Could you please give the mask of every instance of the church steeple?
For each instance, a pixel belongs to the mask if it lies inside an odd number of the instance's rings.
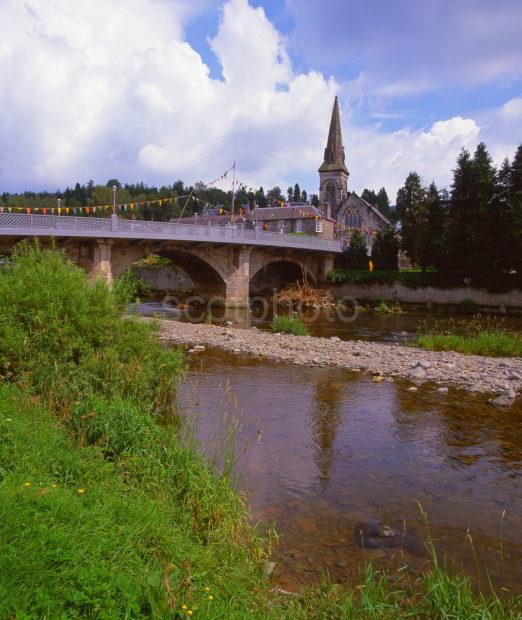
[[[336,95],[333,107],[327,143],[324,154],[324,163],[319,167],[319,172],[327,172],[342,171],[349,175],[345,162],[345,156],[342,138],[338,100]]]

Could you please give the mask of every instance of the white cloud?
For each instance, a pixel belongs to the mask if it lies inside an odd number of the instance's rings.
[[[427,184],[433,180],[440,186],[449,185],[457,156],[461,148],[473,149],[479,141],[480,128],[474,120],[457,117],[436,122],[429,127],[418,131],[403,129],[390,133],[381,133],[377,129],[348,126],[345,132],[348,149],[348,166],[351,173],[351,188],[359,192],[365,187],[377,189],[381,186],[385,186],[392,202],[394,202],[397,190],[403,183],[408,173],[413,170],[417,171]]]
[[[149,183],[171,183],[179,177],[188,182],[213,179],[237,159],[240,179],[250,185],[285,186],[298,180],[305,189],[317,192],[317,169],[322,160],[334,94],[338,89],[336,81],[315,71],[296,73],[286,52],[285,41],[260,8],[254,10],[246,0],[228,0],[223,6],[218,32],[209,42],[221,65],[224,79],[213,79],[201,57],[183,37],[185,22],[215,0],[113,0],[108,11],[105,0],[85,0],[81,4],[63,0],[2,0],[0,10],[0,190],[52,189],[92,178],[99,183],[113,177],[126,181],[143,180]],[[514,99],[480,119],[450,118],[418,131],[406,128],[386,134],[377,126],[360,126],[344,112],[344,134],[352,189],[386,186],[392,198],[410,170],[415,169],[427,180],[447,184],[460,147],[473,148],[478,140],[491,135],[487,142],[497,158],[513,152],[518,137],[512,135],[512,126],[520,125],[521,99]],[[495,140],[494,128],[505,127],[505,134]]]
[[[52,188],[91,178],[101,181],[114,176],[127,180],[143,179],[149,182],[172,182],[179,177],[188,182],[215,177],[236,158],[245,180],[254,183],[283,183],[286,172],[297,172],[311,164],[309,149],[324,139],[336,84],[316,72],[294,75],[282,37],[265,16],[263,9],[253,9],[246,0],[229,0],[223,8],[219,29],[211,44],[223,68],[223,80],[213,80],[199,54],[183,39],[183,24],[198,3],[139,0],[115,0],[108,11],[105,0],[87,0],[81,4],[65,0],[4,0],[0,7],[0,143],[0,189]]]

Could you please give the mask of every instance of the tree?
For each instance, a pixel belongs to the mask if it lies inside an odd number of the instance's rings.
[[[381,212],[386,218],[390,219],[391,215],[392,215],[390,207],[390,202],[386,191],[384,187],[381,187],[376,197],[376,203],[378,208]]]
[[[400,245],[398,234],[395,228],[391,226],[387,226],[381,230],[377,230],[374,240],[372,250],[372,258],[375,270],[399,270],[398,260],[398,256]]]
[[[403,187],[398,190],[397,197],[397,209],[401,216],[401,244],[402,248],[413,263],[418,264],[425,270],[429,261],[428,241],[428,210],[425,198],[427,193],[422,186],[419,175],[415,172],[410,172]]]
[[[447,246],[446,233],[447,211],[447,193],[441,194],[434,182],[432,182],[427,191],[425,199],[427,207],[428,224],[427,239],[427,260],[429,265],[439,268],[447,265]]]
[[[306,191],[304,189],[301,193],[300,201],[306,203],[308,202],[308,196]]]
[[[116,179],[109,179],[106,184],[106,187],[111,188],[113,187],[111,186],[117,186],[115,187],[119,188],[121,187],[121,183]]]
[[[448,257],[449,261],[448,268],[454,271],[465,270],[468,251],[468,216],[473,208],[471,190],[473,175],[473,163],[469,152],[463,148],[457,159],[457,165],[453,173],[453,180],[451,188],[450,205],[448,220]]]
[[[268,205],[271,206],[274,200],[281,200],[283,199],[283,195],[281,190],[279,186],[274,187],[268,191],[266,196],[267,198]]]
[[[318,207],[319,205],[319,199],[317,194],[312,194],[310,198],[310,200],[311,204],[315,207]]]
[[[468,215],[468,253],[465,264],[466,270],[471,272],[484,271],[491,271],[494,267],[494,262],[493,240],[495,233],[495,224],[493,216],[494,210],[494,201],[496,186],[496,172],[484,143],[479,143],[475,151],[472,166],[471,184],[468,190],[471,200],[472,208]]]
[[[367,270],[369,266],[367,245],[365,240],[359,231],[355,231],[352,235],[348,248],[344,251],[344,256],[346,267],[350,269]]]
[[[365,188],[361,194],[361,198],[373,206],[376,205],[377,201],[377,196],[375,192],[375,191]]]
[[[295,202],[299,202],[301,199],[301,191],[298,183],[297,182],[294,186],[293,195],[293,201]]]
[[[519,271],[519,274],[522,270],[522,145],[519,145],[511,167],[510,190],[511,212],[511,235],[510,240],[512,261]]]
[[[267,205],[267,199],[264,193],[263,187],[261,186],[255,195],[255,201],[260,208],[265,208]]]
[[[293,195],[294,191],[292,187],[290,185],[287,189],[287,198],[288,202],[294,201],[293,200]]]

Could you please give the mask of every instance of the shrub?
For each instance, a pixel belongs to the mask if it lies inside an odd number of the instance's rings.
[[[348,247],[344,253],[344,258],[347,269],[358,269],[363,270],[369,268],[368,252],[366,243],[363,237],[359,231],[355,231],[352,235]]]
[[[145,411],[171,408],[175,384],[184,365],[181,352],[164,348],[154,335],[155,326],[138,321],[122,319],[123,313],[117,298],[101,280],[89,284],[83,271],[71,264],[61,252],[40,249],[38,244],[25,242],[15,247],[13,255],[5,269],[0,270],[0,375],[26,385],[32,392],[45,398],[50,408],[62,415],[70,413],[72,405],[96,392],[109,399],[118,397],[131,399]]]
[[[126,307],[133,302],[139,302],[140,297],[146,296],[150,293],[150,289],[143,279],[137,278],[132,269],[126,269],[115,281],[113,287],[113,292],[115,296],[117,304],[121,307]]]
[[[279,315],[275,314],[273,318],[271,326],[271,330],[275,333],[280,332],[303,336],[308,335],[309,332],[307,327],[303,321],[299,317],[292,315]]]

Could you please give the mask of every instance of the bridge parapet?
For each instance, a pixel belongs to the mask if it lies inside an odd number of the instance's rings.
[[[31,237],[35,236],[58,237],[137,239],[191,241],[210,243],[226,243],[238,245],[245,245],[312,250],[316,252],[341,253],[342,249],[339,240],[327,240],[317,237],[268,232],[231,226],[227,227],[138,220],[121,220],[114,217],[106,218],[48,215],[1,213],[0,218],[0,235],[8,236]]]

